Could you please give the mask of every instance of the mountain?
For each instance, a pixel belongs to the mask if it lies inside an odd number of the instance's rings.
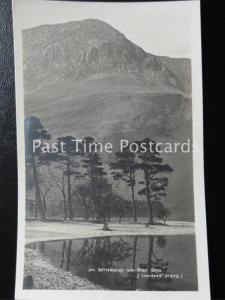
[[[84,20],[64,24],[46,25],[29,29],[23,31],[25,107],[25,114],[38,116],[54,138],[60,136],[69,134],[80,137],[91,135],[101,142],[112,142],[117,148],[120,138],[135,140],[149,136],[157,141],[182,142],[192,137],[191,100],[191,62],[187,59],[162,57],[150,54],[130,41],[121,33],[107,23],[97,20]],[[170,205],[174,207],[175,217],[193,219],[192,158],[191,154],[178,153],[169,155],[167,159],[175,170],[170,179],[169,198]],[[104,159],[112,160],[112,156]]]
[[[56,80],[78,80],[107,74],[113,74],[118,73],[124,76],[145,82],[156,86],[163,85],[186,92],[190,92],[190,78],[189,74],[190,64],[187,60],[181,59],[168,59],[150,54],[131,42],[121,33],[106,23],[98,20],[83,20],[85,21],[72,22],[65,24],[42,26],[33,29],[25,30],[23,35],[25,63],[25,82],[29,88],[33,83],[42,85],[48,76]]]

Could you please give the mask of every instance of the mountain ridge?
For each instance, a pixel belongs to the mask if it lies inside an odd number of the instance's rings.
[[[26,61],[25,67],[28,75],[25,81],[31,85],[31,81],[37,80],[42,82],[43,72],[51,61],[51,67],[47,71],[46,76],[54,76],[56,81],[62,78],[72,77],[78,80],[98,74],[111,73],[123,73],[127,76],[133,77],[137,80],[145,80],[147,84],[151,83],[155,85],[164,85],[173,88],[178,88],[183,92],[190,93],[190,83],[182,83],[183,76],[180,76],[181,72],[180,67],[177,74],[172,67],[171,61],[183,63],[182,59],[170,59],[170,67],[168,67],[168,58],[157,56],[147,52],[129,40],[121,33],[110,25],[102,21],[90,19],[86,20],[70,22],[65,24],[45,25],[37,28],[27,29],[23,32],[24,45],[24,53],[26,57],[30,56],[30,60]],[[35,65],[36,70],[35,75],[32,71]],[[186,62],[186,69],[190,68]],[[41,68],[41,74],[37,71]],[[66,58],[70,59],[69,63]]]

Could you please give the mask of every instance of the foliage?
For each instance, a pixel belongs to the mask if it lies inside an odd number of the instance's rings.
[[[142,214],[148,211],[148,224],[152,224],[155,216],[165,223],[171,211],[163,205],[162,200],[167,198],[166,190],[169,184],[169,179],[164,175],[173,171],[169,165],[164,162],[157,148],[155,142],[148,138],[135,142],[138,146],[137,153],[133,153],[131,149],[130,144],[121,151],[115,153],[115,159],[108,166],[106,162],[103,163],[101,155],[98,151],[100,146],[92,137],[88,136],[82,140],[77,140],[72,136],[65,136],[56,138],[57,151],[42,152],[42,146],[47,139],[48,141],[51,137],[41,122],[37,117],[32,116],[25,119],[26,163],[26,178],[27,190],[30,194],[35,189],[35,204],[36,208],[35,217],[39,216],[42,219],[46,218],[46,210],[49,203],[49,198],[54,199],[53,190],[59,192],[56,205],[62,210],[60,205],[63,205],[63,216],[65,220],[68,218],[72,220],[74,216],[74,210],[79,210],[76,214],[84,216],[85,220],[93,221],[104,224],[103,229],[109,230],[108,221],[109,223],[112,217],[117,217],[120,223],[124,217],[133,215],[134,222],[137,222],[137,211]],[[131,195],[131,200],[123,197],[119,190],[115,186],[116,181],[123,183],[130,189]],[[40,140],[40,147],[33,153],[33,140]],[[43,175],[39,171],[44,168],[49,171]],[[146,146],[146,152],[141,146],[144,142]],[[105,170],[110,168],[111,172],[109,175]],[[137,191],[138,186],[142,187]],[[140,199],[142,195],[145,199]],[[63,143],[63,152],[61,146]]]
[[[115,153],[115,162],[111,163],[110,166],[113,171],[111,173],[113,177],[114,180],[121,180],[123,181],[130,187],[131,191],[132,199],[133,215],[133,219],[136,224],[137,220],[136,204],[135,197],[135,187],[136,183],[135,174],[137,169],[136,154],[132,153],[130,150],[130,145],[126,146],[128,147],[123,148],[123,150]]]

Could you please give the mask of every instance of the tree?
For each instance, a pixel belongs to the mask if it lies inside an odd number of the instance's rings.
[[[121,151],[115,153],[116,161],[110,164],[111,169],[115,171],[112,172],[113,178],[115,180],[121,180],[123,181],[130,187],[131,191],[132,200],[133,214],[133,219],[136,224],[137,220],[136,204],[135,197],[135,191],[134,191],[136,183],[135,177],[135,173],[137,169],[136,154],[131,152],[130,149],[129,145]]]
[[[164,224],[166,224],[167,218],[168,218],[170,214],[170,210],[168,208],[164,207],[162,207],[162,208],[159,212],[159,216],[158,214],[159,219],[163,220],[164,222]]]
[[[153,201],[152,204],[153,212],[153,216],[158,218],[159,219],[164,221],[164,224],[166,224],[167,219],[170,214],[170,212],[169,208],[167,208],[159,201]]]
[[[47,202],[49,197],[49,192],[51,191],[52,187],[51,183],[44,181],[41,185],[40,191],[42,200],[43,208],[43,219],[46,219],[47,206]]]
[[[113,200],[113,197],[112,186],[105,178],[101,177],[99,177],[96,182],[96,184],[97,190],[96,188],[97,193],[96,195],[98,200],[96,204],[97,206],[98,215],[100,219],[103,223],[103,230],[109,230],[108,223],[108,215],[111,209],[111,204]]]
[[[71,136],[67,136],[63,137],[59,137],[57,140],[58,145],[58,149],[61,149],[57,154],[53,153],[53,158],[54,160],[62,163],[63,165],[63,175],[67,177],[67,191],[68,209],[69,219],[72,220],[73,218],[72,195],[71,184],[71,175],[75,176],[75,179],[82,178],[83,178],[83,176],[79,170],[80,166],[79,160],[77,159],[80,154],[81,156],[81,145],[82,144],[78,143],[78,147],[76,147],[75,138]],[[63,142],[63,151],[62,151],[62,147],[60,146]]]
[[[112,203],[112,207],[113,213],[114,215],[119,217],[119,223],[121,223],[123,217],[127,214],[132,211],[132,208],[130,202],[124,199],[120,196],[116,194],[114,194],[114,199]]]
[[[94,209],[93,204],[91,200],[91,186],[89,182],[87,183],[83,183],[77,186],[73,193],[73,196],[77,197],[76,198],[83,207],[84,209],[84,217],[86,221],[89,219],[89,216],[94,214]]]
[[[160,201],[162,197],[166,197],[167,195],[165,191],[167,186],[168,186],[168,178],[164,177],[155,177],[153,174],[152,179],[152,188],[153,196],[155,201]]]
[[[157,190],[156,185],[156,175],[159,175],[163,173],[169,173],[174,170],[167,164],[163,164],[163,160],[160,156],[160,154],[157,150],[155,142],[148,138],[145,138],[143,141],[139,142],[140,145],[143,144],[146,146],[146,151],[142,151],[142,147],[139,147],[139,154],[138,156],[140,160],[139,169],[143,171],[144,181],[140,181],[139,184],[143,184],[145,186],[139,192],[140,195],[145,195],[148,206],[148,224],[153,224],[152,201],[153,196],[154,198],[154,193]]]
[[[40,121],[40,119],[34,116],[30,116],[25,118],[25,144],[26,164],[27,166],[31,165],[33,173],[34,182],[36,191],[36,206],[42,220],[44,217],[44,210],[42,201],[38,175],[37,170],[37,161],[40,157],[41,153],[41,145],[34,153],[33,148],[33,141],[38,139],[41,143],[45,140],[49,140],[51,137]]]
[[[61,193],[62,195],[63,204],[64,212],[64,220],[68,219],[67,218],[67,212],[66,195],[66,189],[65,176],[63,172],[61,175],[62,176],[57,176],[57,174],[51,171],[49,167],[49,174],[53,180],[55,182],[56,186]]]
[[[168,185],[168,178],[164,177],[160,178],[158,177],[154,177],[153,180],[152,190],[155,194],[154,195],[154,203],[159,202],[163,196],[165,198],[167,195],[165,191],[165,190]],[[160,206],[158,204],[158,210],[156,214],[158,218],[164,221],[164,224],[166,224],[166,221],[169,215],[170,215],[170,211],[167,207],[166,209],[162,203]]]
[[[100,181],[98,180],[100,179],[107,174],[104,170],[100,155],[97,151],[100,147],[94,141],[94,137],[85,137],[83,140],[83,150],[82,167],[86,169],[87,170],[84,174],[84,175],[89,177],[90,178],[91,188],[92,197],[93,201],[93,205],[96,219],[97,222],[102,222],[101,213],[99,209],[101,205],[100,204],[100,197],[98,197],[99,192],[98,190],[99,186],[98,185]],[[84,149],[85,146],[85,151]]]

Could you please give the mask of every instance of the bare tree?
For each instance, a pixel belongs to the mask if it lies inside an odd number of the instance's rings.
[[[48,170],[49,174],[54,182],[59,191],[61,192],[62,196],[64,212],[64,220],[68,219],[67,218],[67,211],[66,194],[66,187],[65,176],[62,172],[61,177],[60,175],[58,176],[56,172],[53,171],[49,168]]]

